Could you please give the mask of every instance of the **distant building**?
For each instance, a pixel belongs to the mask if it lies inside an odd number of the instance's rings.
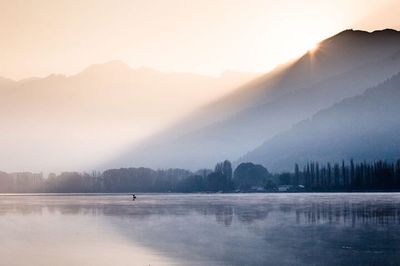
[[[264,192],[265,190],[265,188],[261,186],[251,186],[250,189],[251,192]]]
[[[278,191],[281,192],[285,192],[289,191],[294,187],[291,185],[282,185],[278,186]]]

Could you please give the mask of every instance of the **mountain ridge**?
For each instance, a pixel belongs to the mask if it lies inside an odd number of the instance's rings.
[[[343,99],[363,92],[366,88],[378,84],[399,71],[400,61],[394,55],[399,52],[400,42],[400,32],[389,30],[371,32],[347,30],[337,34],[321,42],[318,49],[313,52],[308,52],[297,60],[248,83],[229,95],[206,106],[205,113],[212,117],[211,123],[203,125],[197,128],[191,125],[202,119],[201,115],[189,117],[181,126],[176,127],[176,131],[167,132],[163,135],[149,140],[144,144],[135,147],[115,160],[114,163],[141,165],[152,167],[178,167],[201,168],[210,165],[216,161],[226,159],[234,160],[276,134],[289,128],[290,126]],[[259,108],[261,112],[250,112]],[[297,99],[301,99],[301,103],[296,103]],[[194,129],[185,132],[186,128]],[[135,149],[141,151],[135,154]]]
[[[242,157],[237,162],[252,161],[266,165],[272,169],[279,170],[289,170],[296,163],[304,164],[313,160],[324,162],[354,159],[358,161],[371,161],[381,159],[393,161],[400,157],[400,122],[397,118],[400,108],[397,103],[400,98],[400,72],[378,85],[367,89],[363,94],[347,98],[329,107],[318,112],[310,119],[304,120],[297,124],[287,131],[279,134]]]
[[[0,143],[2,147],[0,154],[3,159],[2,169],[9,171],[17,171],[22,169],[39,171],[43,170],[74,169],[79,170],[90,169],[95,164],[108,158],[130,143],[137,141],[171,123],[187,112],[230,90],[238,84],[250,78],[248,73],[242,76],[238,74],[234,78],[226,77],[221,78],[185,73],[166,73],[146,68],[131,69],[127,64],[116,61],[93,65],[73,75],[52,74],[42,78],[36,78],[17,81],[0,80]],[[17,156],[20,160],[11,160]]]

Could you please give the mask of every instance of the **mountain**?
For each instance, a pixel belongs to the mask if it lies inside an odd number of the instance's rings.
[[[13,86],[16,82],[10,79],[5,79],[7,78],[0,77],[0,91],[3,88],[5,88]]]
[[[398,72],[400,68],[400,31],[388,30],[370,32],[346,30],[319,43],[317,49],[308,52],[301,57],[278,68],[240,87],[230,94],[207,105],[169,129],[132,147],[110,164],[117,165],[143,165],[151,167],[169,167],[200,168],[212,165],[217,161],[225,159],[236,160],[244,154],[254,149],[270,138],[288,129],[293,125],[311,116],[320,110],[328,107],[344,99],[364,92],[366,88],[377,85]]]
[[[42,78],[34,78],[17,81],[0,79],[0,156],[1,160],[0,169],[10,171],[22,170],[37,171],[87,169],[121,150],[125,146],[157,131],[177,120],[185,114],[210,101],[228,93],[233,88],[256,76],[249,73],[238,73],[234,76],[211,77],[187,73],[166,73],[144,67],[133,69],[119,60],[102,64],[92,65],[79,73],[69,76],[55,74]]]
[[[329,162],[353,159],[357,161],[370,161],[383,159],[393,161],[400,158],[400,121],[399,117],[400,109],[400,73],[381,84],[367,90],[361,95],[348,98],[326,109],[320,111],[310,119],[301,122],[289,130],[274,137],[243,157],[239,161],[250,161],[264,164],[274,170],[287,170],[292,169],[295,163],[305,164],[310,161]]]

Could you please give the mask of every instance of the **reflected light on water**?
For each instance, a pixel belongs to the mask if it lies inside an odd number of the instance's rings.
[[[184,195],[180,194],[140,195],[134,203],[129,195],[59,196],[50,195],[32,196],[0,196],[0,256],[4,265],[24,265],[31,263],[38,265],[262,265],[268,263],[274,265],[394,265],[400,258],[397,248],[400,244],[400,193],[348,194],[342,193],[316,194],[256,194]]]

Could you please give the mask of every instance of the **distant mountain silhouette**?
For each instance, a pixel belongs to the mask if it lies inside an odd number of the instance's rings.
[[[10,79],[5,79],[7,78],[0,77],[0,89],[2,88],[9,87],[15,84],[16,82]]]
[[[116,153],[129,144],[170,124],[195,108],[225,94],[233,88],[256,76],[248,73],[238,73],[234,76],[211,77],[187,73],[166,73],[144,67],[133,69],[118,60],[92,66],[75,75],[69,76],[55,74],[42,78],[36,78],[14,81],[0,78],[0,155],[1,161],[0,170],[44,170],[53,169],[56,164],[58,169],[86,169]]]
[[[321,42],[315,51],[309,51],[297,60],[281,66],[269,73],[252,81],[226,96],[208,105],[168,130],[135,146],[111,163],[113,165],[143,165],[151,167],[188,167],[193,169],[209,166],[222,159],[237,159],[247,152],[253,150],[265,141],[321,110],[348,97],[363,93],[366,88],[377,85],[398,72],[400,68],[400,31],[388,30],[370,32],[347,30]]]
[[[361,95],[348,98],[332,106],[317,113],[310,119],[301,122],[289,130],[274,137],[243,157],[238,161],[251,161],[263,164],[274,170],[291,170],[296,162],[302,164],[312,161],[327,162],[355,159],[357,161],[369,161],[382,159],[392,161],[400,158],[400,107],[398,103],[400,99],[400,73],[390,79],[375,87],[368,89]]]

